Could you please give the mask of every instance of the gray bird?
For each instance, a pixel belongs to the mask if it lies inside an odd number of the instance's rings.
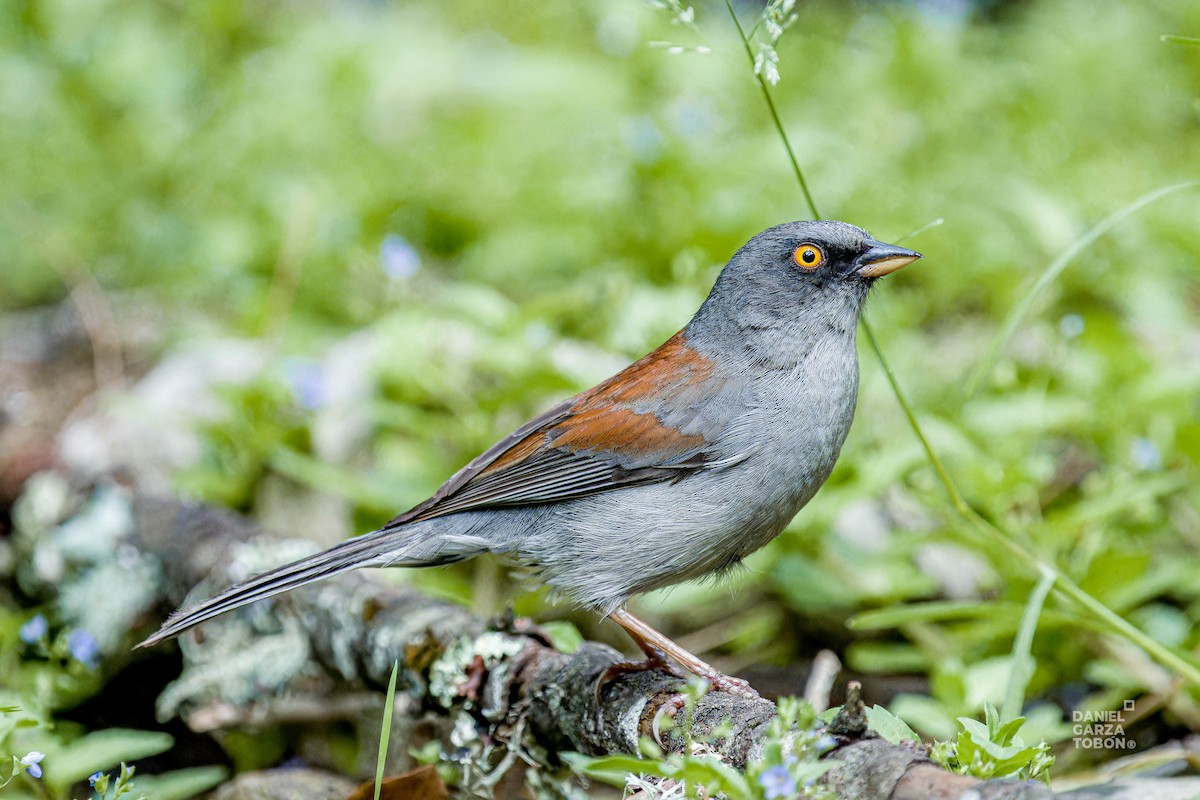
[[[247,581],[193,607],[177,611],[142,646],[154,644],[227,611],[348,570],[364,567],[419,567],[448,564],[485,553],[500,553],[530,567],[562,598],[597,611],[626,629],[655,666],[671,658],[718,689],[753,696],[745,682],[722,674],[634,616],[624,607],[629,596],[729,569],[780,533],[829,476],[849,429],[858,397],[857,324],[867,293],[877,279],[922,257],[917,252],[876,241],[863,230],[840,221],[782,223],[757,235],[731,258],[693,319],[665,344],[614,376],[524,424],[457,472],[429,499],[373,531]]]

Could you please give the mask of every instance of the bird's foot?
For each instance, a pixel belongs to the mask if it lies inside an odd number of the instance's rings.
[[[709,691],[722,692],[746,699],[767,702],[746,681],[712,670],[696,676],[707,682]],[[661,701],[656,709],[652,725],[654,739],[661,746],[666,747],[660,729],[665,719],[675,721],[688,705],[688,697],[681,693],[677,693]]]
[[[596,700],[598,704],[601,692],[608,683],[624,675],[634,674],[653,671],[665,673],[671,677],[682,680],[686,677],[686,673],[670,661],[661,651],[653,652],[647,651],[647,659],[640,661],[623,661],[610,664],[598,678],[595,685]],[[682,709],[682,697],[678,706]],[[675,705],[675,701],[671,700],[670,704]]]
[[[712,691],[723,692],[751,700],[764,700],[746,681],[720,672],[704,661],[686,650],[629,612],[623,605],[611,612],[609,618],[625,629],[647,656],[647,662],[666,669],[674,675],[685,676],[674,667],[669,658],[681,665],[689,672],[706,681]]]
[[[763,700],[760,694],[745,680],[714,671],[710,674],[704,674],[698,675],[709,683],[710,691],[723,692],[747,699],[754,700]]]
[[[457,694],[471,702],[477,702],[479,698],[479,692],[487,673],[486,665],[481,655],[476,654],[466,670],[465,679],[455,686]]]
[[[626,661],[616,662],[608,666],[597,681],[597,686],[602,686],[623,675],[652,671],[664,672],[671,677],[681,679],[686,678],[687,674],[666,658],[665,654],[652,655],[648,653],[646,659],[641,661]]]

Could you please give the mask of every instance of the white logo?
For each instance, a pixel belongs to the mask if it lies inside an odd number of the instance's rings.
[[[1076,710],[1072,712],[1073,730],[1073,745],[1080,749],[1131,750],[1136,747],[1136,742],[1125,737],[1123,713],[1134,710],[1134,700],[1125,700],[1121,710],[1084,711]]]

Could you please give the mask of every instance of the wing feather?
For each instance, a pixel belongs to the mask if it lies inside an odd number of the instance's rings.
[[[655,351],[608,380],[521,426],[455,474],[428,500],[387,523],[385,530],[416,521],[468,510],[542,504],[635,485],[676,480],[711,464],[730,463],[729,455],[713,451],[710,436],[714,420],[721,419],[712,400],[727,389],[726,382],[714,374],[713,364],[690,348],[682,331]],[[701,415],[708,424],[704,431],[696,428]]]

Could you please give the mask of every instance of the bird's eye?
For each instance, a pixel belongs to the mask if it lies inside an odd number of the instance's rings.
[[[804,271],[812,271],[820,267],[826,260],[825,254],[821,247],[815,244],[809,243],[803,243],[793,251],[793,258],[797,265]]]

